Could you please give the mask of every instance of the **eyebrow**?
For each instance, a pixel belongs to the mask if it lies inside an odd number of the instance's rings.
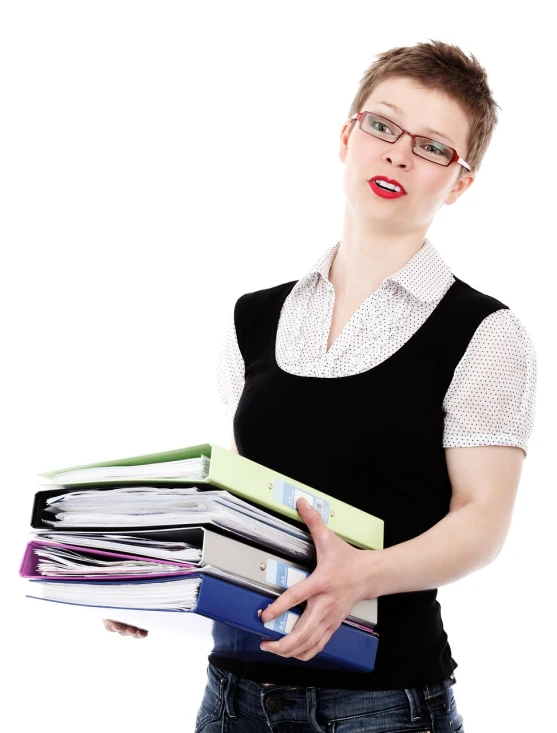
[[[444,138],[448,141],[453,145],[455,145],[454,141],[450,137],[444,133],[438,131],[428,127],[423,127],[424,131],[429,134]],[[387,106],[394,110],[398,114],[402,115],[403,114],[402,110],[395,105],[390,103],[384,102],[378,102],[375,104],[382,104]]]

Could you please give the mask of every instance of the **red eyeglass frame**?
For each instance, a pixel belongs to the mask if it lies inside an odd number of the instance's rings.
[[[401,133],[396,139],[391,141],[387,140],[382,141],[392,144],[400,139],[403,134],[408,134],[413,140],[412,152],[420,157],[415,151],[417,137],[422,138],[430,139],[438,144],[441,144],[452,151],[453,155],[450,161],[447,165],[433,161],[428,161],[441,166],[447,167],[454,162],[456,162],[471,171],[471,166],[461,158],[455,149],[445,143],[438,143],[431,138],[426,138],[428,136],[413,134],[408,131],[401,128],[399,124],[382,115],[367,111],[362,111],[354,114],[350,119],[350,121],[357,120],[359,124],[359,128],[366,134],[377,137],[362,128],[363,121],[366,115],[369,114],[380,117],[384,119],[400,129],[401,129]]]

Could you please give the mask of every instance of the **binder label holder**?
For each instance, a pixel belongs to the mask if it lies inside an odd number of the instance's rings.
[[[289,483],[280,478],[275,478],[273,490],[273,498],[279,503],[292,509],[296,510],[296,503],[299,498],[304,498],[315,509],[319,512],[324,522],[329,524],[330,508],[329,502],[320,497],[316,496]]]
[[[291,566],[268,557],[266,564],[266,578],[267,582],[274,584],[286,589],[307,578],[310,573]]]
[[[287,634],[291,632],[299,618],[299,615],[290,611],[287,611],[280,616],[265,623],[264,622],[264,627],[281,633],[282,634]]]

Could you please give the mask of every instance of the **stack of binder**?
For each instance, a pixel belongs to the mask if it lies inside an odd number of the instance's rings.
[[[308,576],[316,565],[315,547],[295,507],[299,497],[305,498],[319,513],[329,528],[350,544],[363,549],[383,549],[384,521],[211,442],[181,449],[59,470],[40,475],[50,481],[50,487],[35,494],[31,524],[34,534],[25,551],[19,574],[28,580],[30,598],[101,608],[104,616],[148,628],[162,617],[183,618],[183,613],[194,613],[213,620],[216,640],[221,623],[246,633],[238,637],[251,640],[243,649],[235,646],[234,655],[256,660],[260,639],[277,639],[291,631],[303,609],[292,609],[264,625],[259,614],[284,590]],[[360,601],[316,657],[317,666],[373,671],[379,637],[373,630],[377,622],[377,599]]]

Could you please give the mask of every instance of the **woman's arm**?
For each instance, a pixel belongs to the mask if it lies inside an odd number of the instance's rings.
[[[453,582],[492,562],[502,549],[510,525],[524,459],[524,450],[514,446],[484,446],[465,448],[446,448],[445,451],[452,492],[449,514],[426,532],[408,541],[380,551],[376,568],[371,556],[368,565],[372,576],[366,580],[366,586],[381,595],[434,588]]]
[[[287,657],[295,657],[306,662],[318,653],[358,601],[389,594],[435,588],[454,581],[490,563],[500,552],[509,528],[525,452],[515,446],[482,446],[478,447],[446,449],[447,464],[453,492],[449,513],[426,532],[410,540],[382,550],[358,550],[340,539],[326,526],[318,512],[299,499],[298,509],[314,540],[317,552],[317,567],[309,577],[282,593],[261,615],[264,623],[304,601],[308,601],[307,607],[292,631],[279,641],[263,643],[262,649]],[[351,573],[344,572],[347,567],[352,569]]]
[[[236,453],[238,453],[237,447],[235,443],[234,434],[232,430],[232,433],[230,441],[230,450]]]

